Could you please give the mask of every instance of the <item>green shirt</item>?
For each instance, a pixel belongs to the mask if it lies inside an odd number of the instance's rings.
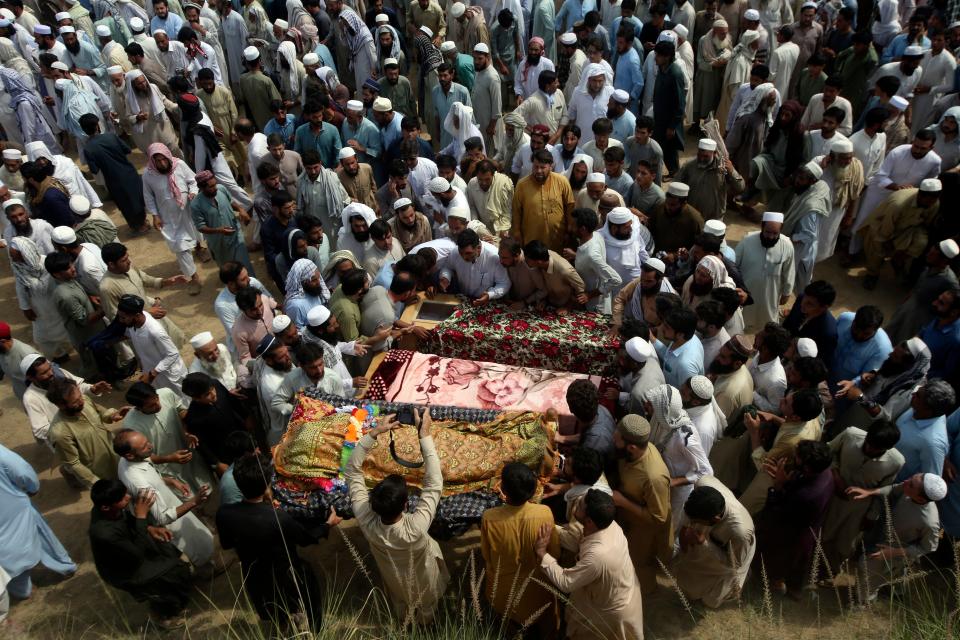
[[[116,479],[119,458],[112,448],[113,430],[103,420],[114,413],[94,403],[89,397],[84,397],[84,406],[80,414],[71,417],[59,411],[53,418],[49,432],[49,442],[53,446],[59,463],[70,468],[74,475],[92,485],[99,479]]]
[[[239,81],[239,101],[241,105],[246,105],[249,115],[260,131],[273,116],[268,105],[274,100],[281,100],[281,96],[272,80],[260,71],[243,73]]]
[[[360,337],[360,331],[361,317],[360,308],[357,302],[347,297],[342,291],[342,286],[338,286],[332,294],[330,302],[330,312],[336,317],[340,327],[340,337],[342,341],[349,342],[354,341]]]

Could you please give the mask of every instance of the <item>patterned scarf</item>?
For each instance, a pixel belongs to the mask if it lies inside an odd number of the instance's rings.
[[[151,143],[148,148],[148,162],[145,172],[152,173],[156,175],[165,175],[157,169],[154,160],[154,155],[161,155],[167,159],[170,163],[170,168],[166,176],[168,187],[172,196],[177,204],[181,209],[185,207],[186,203],[186,198],[178,186],[175,175],[177,167],[180,161],[174,157],[167,146],[161,143]]]

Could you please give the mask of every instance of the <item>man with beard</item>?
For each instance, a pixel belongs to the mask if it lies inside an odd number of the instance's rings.
[[[50,424],[49,439],[55,453],[60,472],[72,487],[87,488],[100,479],[116,479],[119,458],[112,448],[112,424],[120,422],[130,408],[116,410],[103,408],[91,400],[86,399],[78,383],[72,380],[55,378],[50,384],[46,394],[47,399],[59,409]]]
[[[442,125],[454,103],[461,103],[467,106],[472,106],[470,94],[467,88],[461,84],[453,81],[454,71],[453,67],[449,62],[444,62],[437,68],[439,83],[433,88],[432,99],[435,111],[430,116],[433,120],[435,125],[440,132],[439,145],[441,149],[450,145],[452,138],[451,134]]]
[[[821,165],[812,160],[795,171],[792,182],[794,194],[784,215],[782,230],[783,235],[790,237],[794,250],[796,275],[794,281],[794,292],[798,293],[812,281],[814,267],[817,257],[819,228],[829,215],[832,204],[829,186],[821,179],[823,172]]]
[[[576,34],[568,32],[559,35],[557,39],[558,43],[558,52],[557,71],[566,101],[570,104],[575,91],[579,85],[584,68],[587,63],[587,57],[583,50],[578,47]]]
[[[417,116],[417,102],[408,79],[400,74],[399,62],[395,59],[389,58],[384,61],[384,78],[380,79],[381,97],[389,99],[398,117]]]
[[[920,183],[919,189],[910,187],[901,188],[888,195],[862,224],[858,234],[862,237],[867,274],[862,286],[868,290],[874,289],[879,279],[879,273],[887,256],[891,255],[891,264],[895,271],[909,272],[913,261],[921,255],[928,242],[928,231],[940,213],[941,181],[935,178],[927,178]]]
[[[669,281],[665,276],[666,267],[659,258],[644,258],[637,277],[630,279],[613,300],[612,325],[608,335],[612,338],[616,337],[625,319],[632,319],[646,322],[650,326],[658,326],[662,323],[657,311],[656,298],[659,293],[676,293]],[[620,213],[616,209],[610,215],[615,216]],[[607,247],[609,261],[610,246]]]
[[[498,249],[498,253],[501,266],[505,268],[511,284],[508,298],[514,301],[510,308],[516,310],[526,308],[528,299],[544,289],[542,274],[527,263],[521,244],[512,238],[508,238],[501,241]]]
[[[727,423],[726,418],[713,397],[714,389],[712,382],[706,377],[701,374],[690,378],[679,389],[684,410],[686,411],[698,433],[704,452],[709,455],[715,441],[720,438]]]
[[[251,366],[251,373],[254,379],[257,396],[261,410],[261,424],[266,436],[267,443],[271,447],[278,443],[287,426],[287,419],[273,406],[271,401],[278,391],[285,375],[293,369],[293,364],[287,347],[278,341],[273,335],[265,334],[260,340],[256,349],[257,357]]]
[[[564,173],[569,171],[577,156],[583,155],[582,150],[579,145],[582,135],[580,127],[575,124],[567,124],[562,130],[559,137],[561,144],[553,146],[552,153],[554,160],[554,165],[558,173]],[[571,181],[571,185],[577,193],[583,186],[582,182],[578,185],[573,185]]]
[[[538,83],[538,90],[526,98],[516,111],[530,126],[537,125],[546,126],[549,131],[548,144],[555,144],[560,138],[566,129],[568,118],[566,112],[566,102],[562,93],[559,89],[559,81],[554,70],[545,70],[539,74]]]
[[[149,37],[148,41],[156,53],[157,60],[147,56],[144,46],[136,42],[129,43],[124,49],[133,70],[140,70],[147,78],[151,84],[161,89],[168,98],[172,96],[171,90],[166,86],[167,73],[165,65],[160,63],[163,61],[162,55],[153,39]]]
[[[943,292],[932,304],[935,318],[920,331],[918,335],[930,348],[933,355],[929,374],[930,378],[945,378],[955,382],[958,376],[958,368],[960,361],[960,293],[956,290],[949,290]]]
[[[318,305],[326,304],[330,298],[330,294],[319,270],[311,259],[302,258],[295,261],[291,267],[287,277],[285,293],[284,308],[287,314],[300,330],[305,326],[307,314],[310,309]]]
[[[627,141],[633,136],[636,126],[636,116],[628,110],[631,95],[622,89],[617,89],[610,96],[607,107],[606,116],[611,122],[613,126],[613,131],[612,136],[616,139],[622,141]]]
[[[859,159],[854,156],[854,145],[849,139],[836,139],[831,145],[828,155],[814,158],[814,162],[818,163],[824,169],[822,180],[830,188],[831,208],[826,220],[820,220],[818,235],[816,261],[820,262],[827,259],[833,255],[841,227],[844,221],[852,221],[865,182],[863,165]]]
[[[703,229],[703,218],[699,211],[689,204],[690,186],[675,180],[667,186],[665,201],[661,204],[657,205],[648,213],[649,219],[647,223],[661,258],[672,268],[676,267],[680,249],[689,248]]]
[[[188,375],[199,372],[207,375],[218,381],[228,390],[237,389],[238,373],[233,364],[229,351],[226,346],[216,342],[211,332],[205,331],[194,336],[189,340],[195,357],[188,370]],[[245,368],[242,373],[246,373]]]
[[[340,327],[337,319],[326,306],[319,305],[310,310],[307,319],[307,325],[303,332],[303,342],[319,345],[323,349],[325,366],[329,369],[337,372],[342,380],[342,392],[336,393],[345,397],[353,397],[355,390],[361,390],[367,387],[368,380],[362,376],[352,376],[346,366],[343,355],[362,356],[367,353],[367,344],[361,340],[346,342],[340,340],[339,331]]]
[[[913,336],[933,318],[932,303],[945,291],[959,288],[957,278],[950,266],[951,262],[960,254],[960,246],[952,239],[946,239],[930,247],[925,256],[925,268],[917,282],[911,289],[910,295],[898,306],[891,319],[887,322],[885,329],[893,342],[898,343]]]
[[[34,43],[30,43],[27,51],[21,50],[21,55],[28,60],[35,57],[33,54],[34,44],[41,54],[45,52],[55,55],[59,61],[67,56],[65,45],[53,34],[51,27],[41,24],[37,24],[32,30],[34,39]]]
[[[324,361],[324,349],[317,344],[303,343],[295,349],[298,365],[286,374],[276,392],[270,399],[271,412],[282,419],[285,427],[294,409],[298,393],[306,389],[311,389],[323,393],[341,396],[343,392],[344,382],[336,370],[326,368]]]
[[[328,231],[333,250],[337,249],[339,232],[341,225],[341,210],[352,201],[335,172],[325,167],[320,154],[317,150],[310,148],[301,154],[304,169],[297,181],[297,195],[293,210],[320,220]],[[285,210],[280,214],[286,218],[280,221],[284,226],[277,225],[278,231],[285,232],[290,226],[290,217]],[[268,268],[272,262],[267,259]],[[277,246],[274,255],[280,250]],[[270,225],[269,220],[264,226]]]
[[[88,76],[93,76],[102,88],[106,88],[106,67],[100,52],[93,44],[78,37],[74,27],[68,26],[60,28],[60,36],[66,50],[62,61],[77,74]]]
[[[614,91],[602,64],[585,64],[578,87],[571,94],[569,109],[569,122],[578,126],[585,132],[581,140],[584,145],[594,139],[592,127],[595,120],[606,115],[610,99]]]
[[[128,294],[121,297],[117,305],[116,322],[125,327],[124,335],[129,341],[139,361],[141,372],[140,381],[173,391],[179,396],[181,392],[181,383],[187,372],[179,351],[161,324],[151,315],[144,312],[144,300],[138,296]]]
[[[3,229],[3,238],[8,245],[13,237],[22,236],[28,238],[34,242],[43,256],[55,252],[52,240],[53,226],[44,220],[37,218],[31,218],[22,201],[16,198],[12,198],[3,202],[3,210],[9,224]]]
[[[707,375],[714,385],[714,397],[725,416],[733,416],[738,409],[753,402],[754,388],[753,379],[746,364],[755,353],[752,345],[745,336],[740,335],[731,337],[722,347],[708,368]],[[715,470],[723,467],[714,463]]]
[[[553,172],[553,156],[544,149],[533,153],[533,173],[518,182],[514,193],[512,217],[512,232],[515,238],[523,243],[533,240],[541,240],[550,250],[561,252],[565,244],[569,218],[574,206],[573,194],[569,181],[561,175]]]
[[[254,432],[254,417],[245,404],[241,395],[226,387],[214,377],[202,372],[192,372],[184,379],[183,388],[184,394],[192,399],[183,420],[184,428],[189,435],[197,439],[197,452],[208,466],[214,469],[218,476],[223,474],[233,461],[229,445],[229,435],[237,431],[246,432]]]
[[[408,179],[410,172],[403,160],[399,159],[389,161],[389,178],[378,190],[376,194],[379,210],[384,212],[384,219],[391,221],[394,202],[401,198],[408,198],[419,211],[421,207],[419,200],[420,194],[416,193]]]
[[[495,166],[490,160],[484,160],[476,165],[476,173],[467,185],[466,196],[472,215],[494,233],[501,238],[509,237],[512,224],[512,204],[514,185],[507,175],[497,171]]]
[[[421,213],[415,210],[412,201],[408,198],[400,198],[393,203],[394,216],[386,223],[395,242],[397,242],[403,252],[409,252],[413,247],[432,239],[432,235],[430,221]]]
[[[58,410],[46,397],[46,393],[55,379],[65,379],[74,381],[80,388],[81,393],[86,394],[100,395],[113,389],[108,382],[102,381],[92,385],[87,383],[83,379],[61,368],[37,353],[31,353],[22,358],[18,370],[30,384],[22,396],[23,406],[29,420],[32,433],[37,441],[49,445],[49,429],[52,421]],[[0,340],[0,349],[3,346]]]
[[[744,309],[745,330],[754,331],[768,322],[780,322],[780,305],[785,304],[794,286],[795,271],[793,246],[789,239],[781,234],[784,218],[782,213],[768,211],[763,214],[760,231],[751,233],[744,237],[735,249],[737,266],[740,270],[747,287],[754,299],[754,304]]]
[[[236,304],[241,313],[236,319],[231,330],[231,336],[236,347],[240,364],[245,364],[254,356],[253,352],[263,337],[270,334],[277,304],[274,298],[262,295],[260,291],[252,286],[247,286],[236,293]]]
[[[219,184],[217,179],[211,171],[205,170],[196,174],[199,193],[191,202],[192,219],[198,231],[205,236],[209,248],[218,266],[228,261],[234,261],[242,263],[252,275],[255,273],[246,248],[242,227],[250,223],[250,215],[231,195],[227,188]]]
[[[376,211],[378,205],[375,195],[377,188],[374,179],[374,174],[372,166],[359,160],[362,154],[358,155],[350,146],[342,148],[338,155],[339,163],[336,172],[340,182],[347,194],[354,202],[362,204]]]
[[[723,219],[728,200],[745,189],[745,181],[734,167],[729,157],[723,159],[717,151],[717,143],[708,137],[699,140],[696,158],[688,161],[675,173],[673,180],[687,184],[690,188],[688,203],[703,215],[704,220]]]
[[[369,227],[378,218],[372,208],[363,204],[355,202],[343,208],[341,212],[341,219],[342,225],[338,233],[338,240],[337,245],[339,251],[350,251],[359,263],[364,262],[367,249],[373,246],[370,234]]]
[[[719,18],[714,21],[710,31],[699,38],[697,59],[698,63],[697,73],[694,84],[694,103],[693,114],[695,122],[707,117],[710,112],[716,109],[720,99],[723,80],[726,65],[732,55],[732,47],[728,32],[728,24],[725,19]]]
[[[644,412],[643,399],[647,391],[665,383],[664,376],[654,347],[649,340],[651,334],[645,323],[639,322],[641,336],[635,336],[626,341],[618,352],[618,370],[621,390],[617,398],[619,407],[628,412]]]
[[[297,128],[295,135],[294,150],[303,157],[306,151],[313,150],[320,154],[324,166],[335,166],[341,146],[341,138],[334,125],[324,122],[323,106],[319,103],[307,103],[303,109],[303,116],[306,122]]]
[[[476,74],[474,86],[471,96],[476,121],[481,130],[485,147],[489,156],[493,156],[495,152],[494,138],[496,129],[496,124],[502,113],[501,77],[491,63],[490,46],[483,42],[479,42],[473,49],[473,58]]]
[[[574,204],[575,209],[584,208],[592,210],[599,215],[598,221],[604,223],[605,215],[601,215],[600,208],[606,200],[613,205],[603,213],[608,214],[613,207],[624,207],[624,198],[617,192],[606,185],[606,175],[601,172],[592,172],[587,175],[584,184],[584,188],[577,193]]]
[[[349,100],[346,106],[346,117],[340,128],[340,135],[346,146],[355,152],[357,162],[370,166],[378,162],[382,155],[380,133],[377,126],[363,115],[366,111],[362,102],[357,100]]]
[[[81,371],[85,377],[93,377],[98,371],[105,376],[114,372],[107,365],[108,358],[96,358],[92,349],[87,345],[87,341],[94,337],[105,328],[103,309],[93,304],[90,297],[78,280],[76,270],[69,255],[61,253],[49,253],[44,262],[44,267],[57,283],[53,293],[55,305],[69,337],[81,360]]]
[[[519,62],[514,84],[514,93],[517,97],[518,105],[533,95],[539,87],[539,77],[542,72],[555,70],[553,62],[544,55],[544,39],[537,37],[531,37],[527,44],[527,55]]]
[[[446,178],[437,175],[429,181],[427,191],[420,197],[426,215],[432,218],[434,236],[439,236],[441,226],[446,222],[450,211],[456,208],[463,208],[469,210],[469,202],[463,192],[457,187],[452,186]],[[362,256],[356,255],[362,261]]]

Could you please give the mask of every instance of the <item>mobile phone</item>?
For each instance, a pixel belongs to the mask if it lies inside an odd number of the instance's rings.
[[[412,405],[403,405],[398,410],[396,416],[397,421],[402,424],[416,426],[415,421],[415,417]]]

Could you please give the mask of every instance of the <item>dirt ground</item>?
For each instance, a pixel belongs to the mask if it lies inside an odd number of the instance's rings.
[[[34,502],[80,568],[75,575],[65,580],[41,568],[34,570],[35,590],[30,600],[12,603],[11,616],[26,637],[42,639],[67,637],[102,638],[145,636],[146,608],[125,595],[105,586],[96,575],[87,539],[89,493],[71,489],[54,468],[52,452],[34,443],[25,414],[5,381],[0,394],[0,441],[26,459],[37,470],[41,483]],[[871,616],[838,614],[838,594],[821,591],[820,602],[797,603],[774,595],[773,616],[765,619],[752,608],[732,606],[720,611],[687,613],[664,577],[661,590],[643,604],[649,638],[732,638],[736,637],[853,638],[877,630],[878,620]],[[224,623],[255,618],[244,605],[236,602],[240,574],[232,553],[222,559],[230,566],[225,574],[197,584],[186,630],[166,633],[166,637],[226,637]],[[200,265],[204,288],[199,296],[190,297],[183,286],[164,290],[161,295],[171,315],[188,336],[209,329],[221,340],[224,330],[213,312],[213,300],[220,287],[213,262]],[[815,277],[828,279],[838,287],[838,300],[834,311],[849,310],[867,303],[878,304],[889,315],[907,293],[889,278],[876,291],[868,292],[861,288],[858,270],[847,272],[833,259],[817,266]],[[154,275],[165,277],[177,274],[177,264],[157,231],[134,239],[111,201],[104,206],[120,229],[120,240],[129,247],[134,265]],[[336,580],[341,587],[350,578],[351,589],[364,594],[362,580],[339,532],[304,553],[320,575]],[[0,262],[0,304],[8,311],[0,316],[12,325],[14,336],[29,343],[32,337],[26,320],[18,310],[9,262],[4,258]],[[466,535],[442,546],[453,576],[461,576],[470,551],[478,551],[479,533],[474,529]],[[755,226],[735,216],[728,217],[728,239],[732,244]],[[364,556],[368,551],[361,534],[347,521],[341,528]],[[115,407],[124,403],[120,389],[103,398],[103,403]],[[258,273],[265,275],[262,253],[252,254]],[[188,344],[183,352],[188,364],[191,357]],[[139,167],[143,157],[136,153]]]

